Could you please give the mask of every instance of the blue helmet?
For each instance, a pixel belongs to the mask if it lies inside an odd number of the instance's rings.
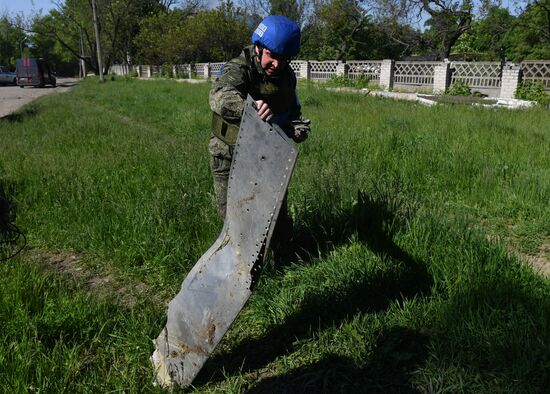
[[[268,16],[260,23],[252,35],[252,40],[253,44],[258,44],[268,49],[275,54],[291,57],[297,55],[300,49],[300,30],[297,24],[293,21],[283,16]]]

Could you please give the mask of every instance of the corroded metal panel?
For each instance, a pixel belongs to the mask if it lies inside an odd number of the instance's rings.
[[[167,324],[155,341],[156,349],[152,357],[157,373],[157,381],[164,386],[176,385],[187,386],[191,383],[247,301],[256,282],[263,263],[264,252],[268,247],[282,201],[287,189],[297,155],[297,150],[279,126],[262,121],[257,114],[254,101],[248,96],[235,148],[228,186],[227,211],[223,228],[217,240],[199,260],[186,277],[178,294],[169,304]]]

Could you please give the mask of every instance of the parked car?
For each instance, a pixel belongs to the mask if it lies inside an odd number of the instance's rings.
[[[47,62],[41,59],[31,58],[24,58],[22,59],[18,59],[16,63],[17,85],[22,88],[25,86],[32,86],[43,87],[48,84],[56,87],[56,79],[51,71]]]
[[[11,84],[15,85],[16,83],[16,73],[12,72],[9,71],[7,67],[3,66],[0,66],[0,84]]]

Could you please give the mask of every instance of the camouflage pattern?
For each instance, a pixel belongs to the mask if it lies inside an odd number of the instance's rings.
[[[215,136],[211,136],[209,143],[210,161],[210,167],[212,172],[214,184],[214,188],[218,213],[223,218],[225,218],[226,208],[227,188],[232,157],[232,153],[233,148]]]
[[[212,111],[219,114],[227,124],[239,125],[247,94],[251,95],[255,100],[263,100],[268,104],[274,115],[273,122],[278,124],[287,134],[297,142],[303,141],[307,136],[309,129],[309,121],[301,118],[301,109],[295,94],[296,84],[296,78],[290,66],[285,67],[277,77],[267,77],[263,71],[254,50],[254,46],[249,46],[243,50],[240,56],[226,63],[217,79],[213,82],[209,96],[209,103]],[[227,186],[233,151],[233,147],[225,143],[213,133],[209,142],[209,151],[211,156],[210,165],[214,181],[217,209],[221,217],[225,219]],[[287,200],[285,196],[273,235],[272,248],[277,256],[281,257],[282,251],[288,251],[292,236],[293,222],[288,213]]]

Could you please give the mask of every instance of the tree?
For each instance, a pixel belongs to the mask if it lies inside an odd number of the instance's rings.
[[[76,58],[84,60],[93,71],[99,73],[94,35],[91,0],[65,0],[67,1],[58,3],[57,8],[44,17],[35,18],[31,31],[36,34],[53,38]],[[104,54],[104,73],[108,72],[110,65],[116,62],[129,62],[133,55],[132,40],[137,31],[140,19],[145,15],[162,10],[162,4],[157,0],[134,1],[130,0],[97,0],[96,5],[98,14],[101,42]],[[85,48],[85,56],[80,53],[80,41],[81,37]]]
[[[361,1],[351,0],[318,0],[314,6],[314,16],[311,23],[304,28],[302,57],[306,56],[313,59],[325,60],[330,59],[341,60],[354,58],[363,50],[366,43],[365,37],[370,20],[369,19],[368,10],[364,8]]]
[[[509,46],[507,52],[509,57],[513,60],[518,62],[525,59],[546,59],[550,58],[550,0],[537,0],[528,2],[522,13],[517,18],[517,22],[509,34],[507,45]]]
[[[453,1],[451,0],[419,0],[422,11],[426,12],[430,17],[425,24],[430,27],[426,34],[427,38],[435,52],[438,59],[449,58],[452,47],[463,34],[471,30],[473,18],[473,0],[467,0]]]
[[[137,51],[136,56],[138,61],[142,63],[160,65],[166,63],[174,64],[180,61],[185,51],[185,23],[186,15],[180,9],[175,9],[164,13],[159,13],[143,18],[140,23],[140,31],[134,38],[133,42]]]
[[[463,34],[471,31],[474,20],[481,15],[495,3],[499,0],[452,0],[376,0],[379,12],[389,18],[407,24],[418,22],[427,18],[425,25],[428,29],[424,33],[422,39],[418,44],[422,44],[439,59],[448,58],[452,48]]]
[[[24,31],[19,26],[23,23],[20,15],[12,19],[7,15],[0,16],[0,64],[13,68],[17,59],[20,57],[20,53],[22,48],[25,44],[27,38]]]
[[[136,36],[134,43],[139,51],[139,60],[145,63],[160,65],[166,63],[171,64],[180,63],[228,60],[238,54],[245,43],[250,40],[251,30],[245,23],[246,18],[242,10],[235,7],[230,3],[223,3],[215,10],[202,10],[193,15],[187,15],[179,9],[175,9],[168,12],[154,15],[142,20],[140,33]]]
[[[510,14],[510,12],[505,8],[494,5],[490,6],[485,17],[473,23],[471,34],[467,34],[462,37],[467,37],[471,42],[470,47],[472,52],[484,53],[489,60],[500,60],[501,52],[501,48],[505,48],[509,46],[509,33],[516,23],[516,17]],[[452,48],[455,51],[459,50],[456,45]]]
[[[76,62],[77,58],[57,41],[53,36],[45,34],[33,34],[29,36],[30,53],[32,57],[41,58],[46,59],[54,71],[60,75],[67,75],[72,76],[76,75],[78,70]],[[49,18],[47,15],[45,19]]]
[[[227,4],[223,4],[215,10],[210,10],[202,12],[188,19],[187,28],[188,35],[187,42],[187,57],[183,60],[194,62],[200,62],[228,60],[239,54],[245,44],[250,43],[251,31],[242,20],[242,13],[238,10]]]

